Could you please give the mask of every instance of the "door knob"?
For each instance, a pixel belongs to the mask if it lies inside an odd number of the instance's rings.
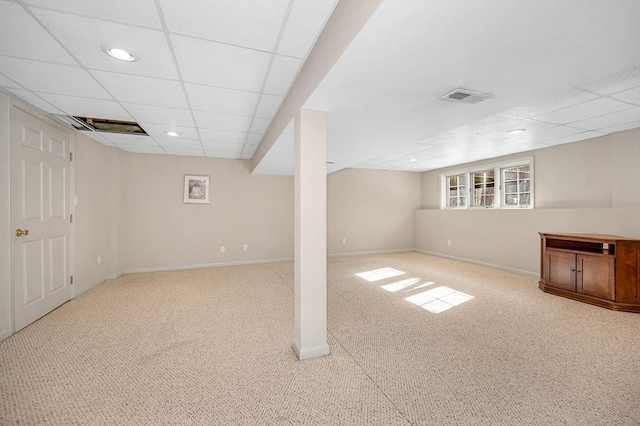
[[[20,237],[24,235],[29,235],[29,231],[28,230],[16,229],[15,235],[17,236],[15,237]]]

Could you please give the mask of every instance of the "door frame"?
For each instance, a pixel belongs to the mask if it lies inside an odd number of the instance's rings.
[[[47,114],[0,89],[0,228],[0,342],[14,333],[13,290],[12,252],[11,195],[11,115],[13,108],[17,108],[28,114],[33,116],[50,125],[70,134],[70,152],[74,152],[74,129],[56,121]],[[74,214],[75,185],[74,180],[74,162],[70,161],[69,169],[70,182],[69,213]],[[74,275],[75,265],[75,231],[74,224],[70,223],[70,244],[70,275]],[[70,299],[75,298],[75,287],[71,286]]]

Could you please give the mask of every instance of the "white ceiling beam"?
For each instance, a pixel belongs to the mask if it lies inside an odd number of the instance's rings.
[[[303,105],[362,28],[368,21],[383,0],[340,0],[334,10],[287,95],[265,134],[252,159],[252,172],[258,166],[295,114]]]

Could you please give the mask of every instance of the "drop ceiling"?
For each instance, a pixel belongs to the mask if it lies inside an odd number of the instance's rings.
[[[393,1],[384,1],[306,102],[305,107],[328,111],[328,172],[348,167],[421,171],[588,139],[640,126],[640,1]],[[0,86],[49,113],[138,121],[150,136],[90,134],[99,142],[130,152],[251,159],[334,8],[339,13],[334,0],[233,1],[149,0],[126,1],[0,0]],[[255,169],[256,173],[293,174],[293,132],[290,124]],[[438,99],[457,88],[493,95],[475,104],[447,102]],[[106,45],[122,45],[139,55],[140,60],[130,63],[114,61],[100,49]],[[506,133],[512,129],[525,129],[518,136]],[[178,138],[165,135],[170,129],[181,134]]]
[[[36,0],[14,1],[0,0],[0,86],[48,113],[138,121],[149,136],[85,133],[103,144],[131,152],[247,159],[251,157],[335,5],[336,0],[306,1],[273,0],[267,1],[189,1],[142,0],[120,1]],[[139,56],[136,62],[119,62],[103,53],[102,46],[123,47]],[[168,137],[166,131],[176,131],[180,136]]]

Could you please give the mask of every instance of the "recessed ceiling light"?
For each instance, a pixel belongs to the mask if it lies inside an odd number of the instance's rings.
[[[174,137],[176,137],[180,135],[181,134],[174,131],[165,131],[164,133],[169,136]]]
[[[416,162],[419,160],[416,158],[411,158],[407,161],[412,162]]]
[[[129,50],[126,50],[122,48],[113,46],[102,46],[101,49],[103,52],[116,59],[127,62],[134,62],[139,60],[139,56]]]
[[[520,134],[526,131],[526,129],[515,129],[507,131],[507,134],[513,135]]]

